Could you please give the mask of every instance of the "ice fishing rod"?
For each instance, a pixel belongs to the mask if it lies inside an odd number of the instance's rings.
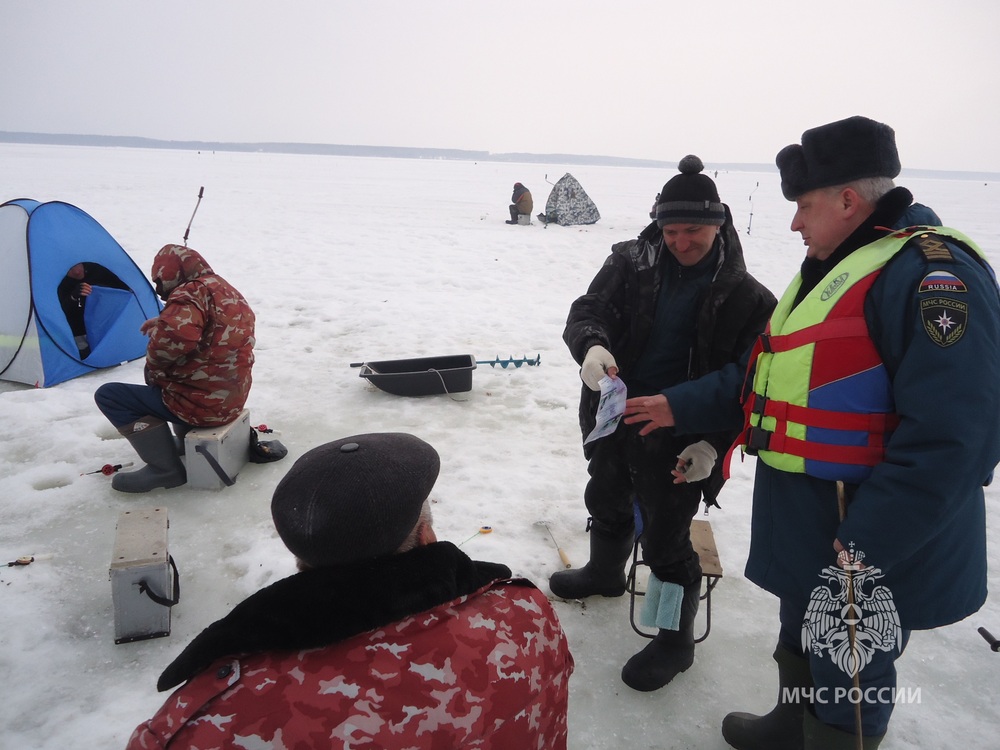
[[[853,687],[855,691],[860,691],[860,670],[858,666],[858,653],[856,625],[852,620],[847,620],[849,646],[853,667],[852,671]],[[863,750],[863,738],[861,706],[860,701],[854,704],[856,750]],[[842,523],[847,515],[847,504],[845,486],[843,481],[837,480],[836,485],[839,518]],[[852,611],[855,607],[854,570],[848,565],[845,570],[847,577],[847,604]]]
[[[755,188],[751,192],[750,197],[749,195],[750,206],[749,223],[748,221],[747,233],[749,236],[750,232],[752,223],[753,211],[753,205],[752,200],[753,194],[759,186],[759,181],[755,183]]]
[[[102,468],[92,471],[81,473],[81,476],[96,474],[102,474],[106,476],[109,476],[117,472],[123,468],[129,467],[133,465],[133,462],[126,462],[119,464],[105,464]]]
[[[184,247],[187,247],[187,242],[189,235],[190,229],[204,193],[204,188],[202,185],[199,190],[197,201],[193,212],[185,231],[183,238]]]
[[[537,520],[534,525],[544,527],[556,548],[560,558],[563,563],[565,568],[568,569],[572,567],[571,563],[566,553],[556,540],[547,521],[543,520]]]
[[[44,554],[27,555],[21,556],[14,560],[6,563],[6,567],[24,567],[36,561],[53,559],[53,554],[48,553]]]
[[[480,535],[492,533],[492,526],[484,525],[479,528],[474,534],[456,546],[460,547],[470,541]]]

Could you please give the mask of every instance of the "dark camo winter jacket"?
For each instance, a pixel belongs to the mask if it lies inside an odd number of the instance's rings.
[[[237,418],[244,406],[251,387],[252,377],[255,316],[246,300],[231,284],[215,273],[201,255],[193,249],[171,244],[163,247],[154,258],[151,275],[158,291],[168,294],[164,307],[152,329],[146,355],[146,382],[162,387],[164,405],[186,423],[196,426],[224,425]]]
[[[616,244],[585,294],[572,303],[563,337],[574,359],[581,365],[590,346],[602,345],[614,355],[625,383],[644,351],[653,325],[668,252],[659,229],[654,221],[635,239]],[[720,264],[697,313],[695,350],[691,352],[688,379],[694,379],[739,360],[763,330],[776,304],[775,296],[747,271],[740,241],[727,205],[726,220],[719,235],[723,244]],[[703,482],[702,489],[707,501],[713,502],[723,484],[721,458],[738,435],[738,429],[700,436],[713,445],[720,457],[711,476]],[[599,394],[582,384],[579,416],[582,433],[585,438],[594,429]],[[696,440],[684,438],[684,446]],[[584,449],[589,458],[588,444]]]

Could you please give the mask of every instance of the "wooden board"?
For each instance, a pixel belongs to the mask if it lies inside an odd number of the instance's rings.
[[[710,522],[702,520],[693,520],[691,524],[691,539],[694,550],[698,553],[704,576],[723,577],[723,571]]]

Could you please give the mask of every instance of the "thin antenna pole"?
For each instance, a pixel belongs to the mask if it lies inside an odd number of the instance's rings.
[[[856,624],[851,620],[848,624],[849,647],[852,655],[853,685],[856,694],[860,694],[860,668],[857,655]],[[861,703],[860,700],[854,703],[855,725],[855,741],[857,750],[863,750],[863,737]],[[845,520],[847,513],[846,496],[844,482],[837,480],[836,484],[839,516],[841,523]],[[847,591],[848,605],[852,611],[852,620],[854,615],[854,580],[852,568],[847,568]]]
[[[749,198],[750,204],[749,223],[748,221],[747,234],[749,235],[751,231],[752,220],[753,214],[753,194],[759,186],[759,181],[756,183],[754,188],[751,192]]]
[[[187,247],[187,242],[189,235],[190,229],[204,193],[204,188],[202,185],[199,190],[197,202],[184,234],[183,239],[184,247]]]

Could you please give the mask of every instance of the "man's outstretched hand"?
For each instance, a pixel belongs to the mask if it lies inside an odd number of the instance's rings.
[[[624,414],[624,420],[626,424],[646,423],[638,433],[643,436],[660,427],[669,427],[675,424],[673,413],[667,398],[661,394],[651,396],[644,396],[627,399]]]

